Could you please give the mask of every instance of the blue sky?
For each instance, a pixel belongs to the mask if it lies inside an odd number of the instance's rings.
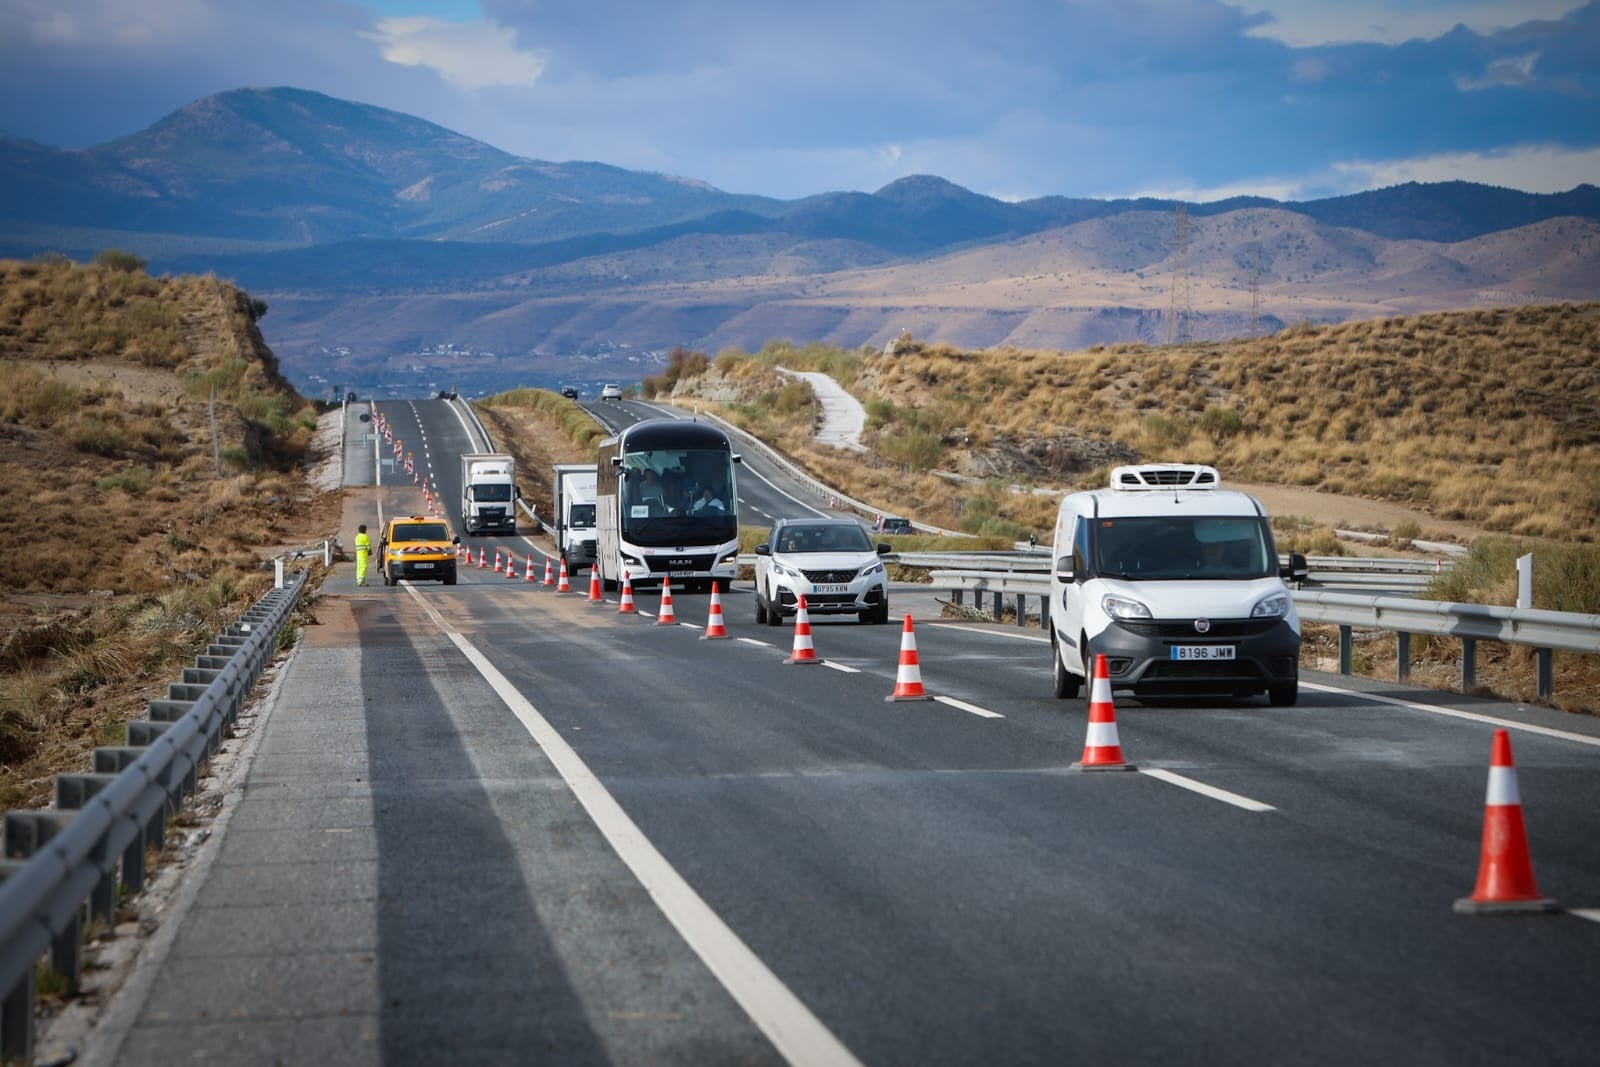
[[[1481,2],[1288,0],[818,0],[786,5],[716,0],[145,0],[0,0],[0,131],[63,147],[84,147],[130,134],[204,95],[239,87],[295,86],[410,113],[520,155],[552,161],[587,160],[698,179],[729,191],[792,198],[833,190],[874,190],[906,174],[933,174],[996,197],[1172,195],[1201,201],[1245,193],[1303,200],[1416,180],[1467,179],[1546,193],[1600,180],[1600,0],[1485,0]]]

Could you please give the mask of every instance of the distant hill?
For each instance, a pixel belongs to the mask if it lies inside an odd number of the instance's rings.
[[[411,116],[295,88],[240,89],[201,99],[138,133],[91,149],[68,151],[13,138],[0,139],[0,256],[59,251],[83,260],[110,246],[140,254],[158,271],[216,273],[267,297],[274,313],[262,325],[292,377],[315,395],[312,364],[379,387],[390,369],[396,390],[429,384],[436,371],[462,387],[545,382],[558,376],[635,377],[670,347],[758,346],[774,336],[876,346],[904,330],[952,343],[1080,344],[1165,338],[1172,329],[1174,201],[1044,197],[1012,204],[977,194],[932,175],[907,176],[873,192],[826,192],[792,201],[731,194],[690,179],[628,171],[600,163],[527,160]],[[1450,181],[1407,185],[1301,204],[1246,197],[1188,206],[1191,304],[1182,312],[1196,337],[1229,337],[1280,324],[1474,305],[1591,298],[1600,294],[1594,235],[1600,216],[1600,189],[1586,185],[1552,196]],[[421,350],[453,345],[444,368]]]

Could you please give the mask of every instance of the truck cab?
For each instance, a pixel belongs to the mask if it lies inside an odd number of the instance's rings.
[[[569,572],[593,566],[596,559],[596,512],[597,470],[594,464],[573,463],[554,465],[555,537],[560,557],[566,562]]]
[[[461,456],[461,514],[462,528],[466,534],[516,534],[516,502],[521,495],[515,481],[515,466],[513,456],[501,453],[466,453]]]
[[[1069,494],[1059,504],[1052,551],[1052,601],[1050,615],[1054,692],[1058,698],[1073,697],[1092,675],[1095,655],[1105,655],[1111,687],[1143,696],[1208,694],[1241,697],[1264,693],[1275,707],[1297,702],[1300,625],[1285,578],[1304,557],[1280,565],[1270,523],[1260,503],[1245,493],[1224,489],[1214,467],[1184,464],[1150,464],[1114,468],[1107,488]]]

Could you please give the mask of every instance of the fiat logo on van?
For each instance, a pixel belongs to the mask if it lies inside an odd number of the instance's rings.
[[[1208,633],[1211,627],[1210,621],[1205,618],[1196,618],[1193,623],[1193,627],[1196,632],[1200,634]]]

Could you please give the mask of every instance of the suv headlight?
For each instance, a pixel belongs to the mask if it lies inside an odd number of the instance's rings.
[[[800,578],[798,571],[776,560],[771,560],[771,566],[772,570],[781,576],[792,579]]]
[[[881,562],[876,562],[864,568],[859,574],[864,577],[884,572],[884,568]]]
[[[1114,619],[1148,619],[1153,617],[1148,607],[1141,602],[1131,599],[1108,594],[1102,598],[1101,605],[1103,611],[1110,617]]]
[[[1253,608],[1251,614],[1251,618],[1278,618],[1285,617],[1288,613],[1290,602],[1289,598],[1282,594],[1274,594],[1257,603]]]

